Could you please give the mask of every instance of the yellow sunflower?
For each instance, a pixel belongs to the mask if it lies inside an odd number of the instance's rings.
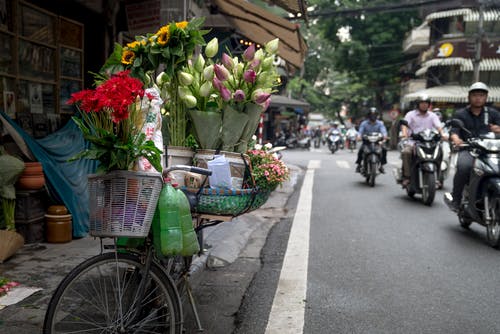
[[[187,27],[188,23],[187,21],[183,21],[181,22],[177,22],[176,25],[177,28],[184,29]]]
[[[137,47],[141,44],[137,41],[133,41],[135,42],[128,43],[127,46],[126,44],[127,48],[132,49],[138,48]]]
[[[136,56],[134,52],[130,50],[124,50],[122,54],[121,61],[122,64],[129,65],[133,63],[135,59]]]
[[[161,46],[165,46],[168,42],[170,38],[170,30],[168,25],[160,28],[160,30],[156,33],[157,39],[157,43]]]

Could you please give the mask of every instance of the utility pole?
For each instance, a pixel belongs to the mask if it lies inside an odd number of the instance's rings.
[[[482,43],[484,32],[484,4],[483,0],[479,0],[480,5],[479,6],[479,13],[478,30],[476,36],[476,50],[475,57],[473,63],[474,67],[473,78],[473,82],[478,82],[480,79],[480,71],[481,53]]]

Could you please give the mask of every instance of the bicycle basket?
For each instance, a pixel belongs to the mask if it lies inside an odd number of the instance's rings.
[[[89,215],[90,235],[98,237],[146,237],[149,231],[163,182],[160,173],[151,173],[128,171],[113,171],[103,175],[88,175],[89,203]]]
[[[183,191],[187,191],[196,194],[198,199],[194,211],[199,213],[236,216],[258,209],[260,207],[266,202],[270,195],[271,191],[260,191],[256,188],[246,189],[235,189],[208,188],[196,189],[183,187]]]

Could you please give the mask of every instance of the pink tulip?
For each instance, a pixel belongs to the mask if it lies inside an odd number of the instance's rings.
[[[243,59],[247,60],[245,61],[249,61],[253,60],[255,53],[255,46],[256,45],[252,44],[244,51],[243,55]]]
[[[257,69],[259,66],[261,62],[261,60],[257,58],[254,58],[250,65],[250,68],[255,69]]]
[[[245,82],[251,83],[255,83],[256,79],[256,75],[257,76],[255,71],[250,69],[251,70],[246,70],[243,75]]]
[[[262,106],[263,108],[262,112],[263,110],[263,112],[267,110],[271,102],[271,98],[268,98],[264,103]]]
[[[227,102],[228,101],[231,99],[231,93],[228,88],[222,85],[221,86],[220,93],[223,100]]]
[[[224,53],[222,55],[222,62],[225,68],[229,69],[229,70],[233,69],[234,65],[234,61],[233,60],[228,54]]]
[[[268,100],[270,98],[271,94],[263,92],[264,91],[256,91],[253,97],[254,102],[258,104],[262,104]]]
[[[239,90],[236,90],[233,97],[235,102],[241,102],[245,100],[245,94],[242,89],[237,89]]]
[[[215,77],[214,77],[212,81],[213,85],[214,88],[220,91],[222,86],[223,86],[221,81]]]
[[[217,78],[221,81],[226,81],[229,77],[229,72],[225,67],[218,64],[215,64],[214,67],[214,71]]]

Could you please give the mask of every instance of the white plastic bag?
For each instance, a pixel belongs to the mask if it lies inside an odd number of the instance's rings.
[[[141,108],[143,115],[144,125],[143,123],[142,131],[146,136],[146,140],[152,140],[158,149],[163,150],[163,137],[161,131],[162,123],[161,112],[160,112],[163,101],[160,96],[159,91],[155,88],[148,88],[145,92],[144,96],[141,102]],[[157,172],[155,168],[151,164],[145,157],[140,157],[137,164],[136,169],[140,171],[153,172]],[[161,156],[162,167],[164,168],[164,153]]]
[[[213,173],[209,178],[210,187],[213,188],[228,188],[228,189],[232,187],[230,167],[229,163],[223,155],[215,155],[213,160],[207,162],[207,168]]]

